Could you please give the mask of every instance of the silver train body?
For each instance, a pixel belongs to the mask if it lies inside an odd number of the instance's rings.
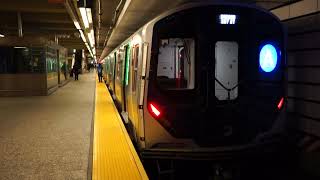
[[[285,118],[286,76],[285,72],[286,58],[285,32],[279,20],[268,12],[254,7],[230,4],[205,4],[191,4],[182,6],[164,13],[146,24],[112,51],[103,61],[104,65],[104,79],[123,118],[126,123],[131,136],[136,143],[143,157],[196,158],[213,158],[231,156],[236,153],[249,152],[253,149],[269,147],[280,139],[285,129]]]

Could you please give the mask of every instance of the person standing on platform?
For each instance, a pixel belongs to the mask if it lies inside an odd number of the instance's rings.
[[[102,72],[103,68],[101,64],[102,63],[99,63],[97,69],[98,74],[99,82],[102,82]]]
[[[74,72],[73,74],[73,68],[71,68],[70,71],[70,77],[73,77]]]
[[[78,80],[78,77],[80,69],[75,65],[74,64],[73,71],[75,78],[75,80]]]
[[[66,62],[64,62],[61,68],[61,72],[63,72],[65,80],[67,79],[67,74],[66,70],[67,66],[66,68]]]

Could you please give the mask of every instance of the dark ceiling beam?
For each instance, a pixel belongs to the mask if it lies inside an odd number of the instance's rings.
[[[75,28],[71,27],[65,27],[58,25],[60,26],[47,26],[35,25],[35,26],[28,24],[22,24],[24,25],[24,29],[27,31],[34,32],[40,32],[44,30],[55,31],[66,31],[66,34],[68,30],[68,33],[73,32],[78,32]],[[12,30],[13,30],[17,29],[17,25],[16,27],[14,26],[6,26],[5,29]]]
[[[64,31],[60,31],[54,30],[55,31],[45,30],[47,31],[40,30],[28,29],[24,29],[24,34],[27,36],[41,36],[50,37],[54,37],[54,35],[69,36],[69,38],[81,39],[78,36],[77,32],[71,31],[67,31],[67,32],[63,30]],[[3,34],[8,35],[16,36],[18,31],[17,28],[16,29],[12,29],[9,31],[10,30],[2,31],[0,29],[0,32],[3,32]]]
[[[68,39],[63,38],[59,38],[59,42],[70,43],[79,43],[84,44],[81,39],[73,39],[73,38],[68,40]]]
[[[46,13],[66,13],[66,11],[63,5],[59,4],[49,4],[48,1],[44,0],[32,0],[34,1],[26,0],[9,0],[9,2],[1,3],[0,10],[0,11],[5,12],[11,11],[18,12],[18,11],[23,12]]]
[[[43,13],[39,14],[29,13],[23,13],[22,16],[23,21],[26,23],[46,23],[69,24],[73,24],[73,23],[68,14],[57,14]]]
[[[76,44],[80,43],[84,45],[85,44],[81,41],[83,40],[75,39],[71,39],[73,40],[69,39],[69,40],[62,38],[58,38],[59,40],[59,42],[69,44]]]
[[[81,47],[86,48],[86,46],[82,43],[72,43],[60,42],[59,40],[59,44],[66,46],[71,46],[76,47],[74,46],[78,47]]]
[[[30,19],[28,20],[24,20],[25,23],[42,23],[57,24],[72,24],[74,26],[72,21],[68,20],[64,20],[52,19]]]
[[[60,45],[68,49],[83,49],[86,47],[78,46],[74,46],[64,45]]]
[[[33,23],[24,22],[24,26],[28,27],[39,28],[49,28],[64,29],[68,29],[76,31],[76,29],[73,23],[71,24],[65,24],[55,23],[57,24],[53,23],[45,23],[47,22],[42,23],[32,22]]]
[[[80,45],[85,47],[86,46],[82,43],[76,42],[69,42],[61,41],[59,38],[59,44],[72,45]]]
[[[54,31],[75,31],[75,28],[65,27],[37,27],[41,30],[45,30]]]

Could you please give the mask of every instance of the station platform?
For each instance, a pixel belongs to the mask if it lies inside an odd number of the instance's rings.
[[[96,83],[96,73],[92,72],[79,75],[79,81],[71,80],[68,84],[60,88],[55,92],[49,96],[15,97],[0,97],[0,180],[6,180],[18,179],[37,180],[49,179],[52,180],[73,179],[148,179],[146,174],[122,123],[104,83]]]

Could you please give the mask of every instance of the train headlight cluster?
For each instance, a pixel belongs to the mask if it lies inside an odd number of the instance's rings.
[[[278,58],[277,50],[276,49],[273,45],[269,44],[265,44],[260,51],[259,56],[259,64],[261,68],[264,72],[272,72],[275,68],[277,64]]]

